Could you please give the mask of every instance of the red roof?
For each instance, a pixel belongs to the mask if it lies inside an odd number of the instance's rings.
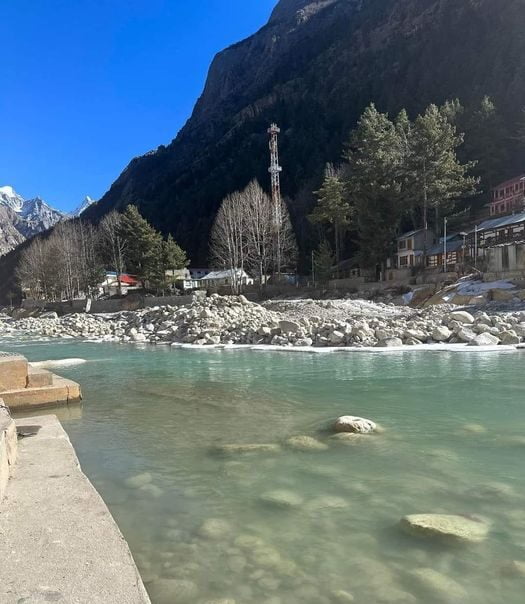
[[[127,285],[134,286],[138,284],[138,280],[134,277],[133,277],[129,275],[124,274],[120,275],[120,282]]]

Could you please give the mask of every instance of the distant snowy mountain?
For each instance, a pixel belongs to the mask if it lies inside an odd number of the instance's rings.
[[[97,202],[90,197],[86,196],[83,201],[71,214],[72,217],[78,217],[89,207],[93,204]]]
[[[65,218],[65,214],[51,207],[39,197],[27,200],[22,197],[10,186],[2,186],[0,190],[0,256],[8,252],[26,239],[31,237],[50,228]]]

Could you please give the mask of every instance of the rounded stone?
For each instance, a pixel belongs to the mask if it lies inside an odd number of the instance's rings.
[[[458,515],[438,514],[415,514],[413,515],[408,515],[401,519],[400,525],[406,533],[417,536],[441,539],[449,542],[470,543],[477,543],[482,541],[486,538],[489,528],[486,523],[463,516]]]
[[[355,416],[348,415],[346,416],[342,416],[337,419],[334,425],[335,432],[362,433],[362,434],[374,432],[376,428],[376,424],[372,421],[368,419]]]
[[[204,538],[213,540],[217,540],[221,539],[231,532],[231,526],[226,520],[218,518],[209,518],[199,527],[198,532],[199,536]]]

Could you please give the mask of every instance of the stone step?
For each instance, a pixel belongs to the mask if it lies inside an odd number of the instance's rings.
[[[53,384],[53,375],[51,372],[44,369],[34,367],[30,364],[28,368],[27,383],[27,388],[49,386]]]
[[[0,352],[0,393],[6,390],[25,388],[27,384],[28,366],[27,360],[22,356],[8,353]]]
[[[0,394],[12,411],[15,411],[32,408],[39,408],[80,401],[82,397],[79,384],[70,380],[52,374],[52,384],[38,387],[32,387],[6,390]]]

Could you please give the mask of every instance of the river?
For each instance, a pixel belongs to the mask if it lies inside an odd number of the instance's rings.
[[[30,360],[81,357],[89,362],[56,371],[82,384],[84,404],[58,413],[79,457],[83,469],[104,498],[129,543],[154,604],[220,602],[242,604],[328,604],[332,602],[399,603],[443,601],[482,604],[523,603],[523,576],[508,576],[508,560],[525,560],[525,389],[523,376],[525,352],[408,352],[296,353],[232,350],[183,350],[63,341],[1,342],[0,348],[25,354]],[[492,525],[486,541],[457,548],[406,535],[397,527],[401,516],[414,513],[447,513],[480,516]],[[226,443],[281,443],[293,435],[311,435],[329,446],[324,451],[301,451],[283,447],[279,453],[220,456],[212,448]],[[330,438],[326,428],[335,417],[345,414],[361,415],[378,422],[386,431],[345,444]],[[427,585],[412,571],[423,568],[437,570],[439,585]],[[287,506],[270,505],[266,499],[276,491],[291,503]]]

